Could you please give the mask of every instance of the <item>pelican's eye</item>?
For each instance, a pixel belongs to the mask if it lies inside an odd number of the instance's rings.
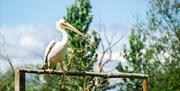
[[[64,27],[61,23],[60,26],[60,28],[63,28]]]

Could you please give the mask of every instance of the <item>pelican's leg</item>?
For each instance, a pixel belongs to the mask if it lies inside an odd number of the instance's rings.
[[[53,73],[56,68],[56,64],[54,68],[52,71]]]
[[[48,67],[47,71],[50,73],[52,73],[52,69],[50,69],[50,62],[48,61],[47,65],[48,63]]]
[[[44,67],[42,68],[45,72],[46,71]]]
[[[60,63],[63,74],[63,77],[67,72],[64,68],[62,64],[61,65]]]
[[[50,67],[50,62],[48,60],[47,64],[49,70]]]
[[[48,63],[48,67],[47,71],[50,73],[54,72],[53,71],[53,69],[50,69],[50,63]]]

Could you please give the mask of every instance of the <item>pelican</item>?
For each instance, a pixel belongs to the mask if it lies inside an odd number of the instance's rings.
[[[66,29],[70,30],[80,35],[84,36],[84,34],[79,31],[63,19],[60,19],[60,20],[56,22],[56,26],[57,30],[58,30],[62,33],[62,37],[61,41],[55,42],[55,40],[52,40],[47,47],[45,51],[44,57],[44,61],[45,63],[42,68],[42,69],[47,70],[50,72],[54,71],[56,68],[56,64],[62,62],[64,60],[64,56],[67,50],[68,40],[68,33],[64,30]]]

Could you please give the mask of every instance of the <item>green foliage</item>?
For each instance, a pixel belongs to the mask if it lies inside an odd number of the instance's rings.
[[[129,72],[127,71],[142,73],[147,73],[149,76],[149,89],[152,91],[179,91],[180,89],[180,71],[179,73],[180,67],[180,20],[180,2],[177,0],[169,1],[171,0],[154,0],[150,2],[150,9],[147,13],[147,22],[143,23],[139,22],[133,28],[129,40],[130,48],[126,48],[124,51],[124,56],[128,61],[130,65],[130,67],[126,67],[126,69],[123,68],[121,63],[117,68],[120,71],[124,71]],[[139,81],[137,81],[130,79],[133,82],[127,82],[124,78],[125,83],[124,83],[127,88],[128,89],[133,87],[133,86],[137,89],[136,90],[139,91],[143,85],[139,86],[140,85]],[[140,51],[144,49],[144,52]]]
[[[169,91],[169,90],[173,91],[180,90],[179,85],[180,87],[180,82],[179,78],[180,72],[179,74],[180,66],[180,23],[180,5],[179,7],[180,2],[177,0],[172,1],[166,0],[156,0],[153,2],[151,2],[152,7],[150,11],[149,12],[149,22],[148,27],[154,29],[154,30],[149,30],[150,36],[156,39],[156,42],[150,46],[154,49],[154,54],[157,55],[163,55],[161,59],[160,57],[153,58],[160,62],[160,69],[157,69],[157,72],[161,74],[157,75],[157,79],[160,79],[161,81],[162,82],[155,84],[158,85],[159,85],[159,89],[162,89],[162,91]],[[156,31],[156,33],[158,33],[162,36],[157,35],[153,35],[154,31]],[[156,88],[152,86],[152,90],[156,90],[158,88]],[[164,61],[166,62],[161,62]]]
[[[8,72],[2,74],[1,76],[0,74],[0,91],[14,91],[14,72],[13,72],[10,70],[6,71]]]
[[[14,91],[15,89],[15,78],[14,80],[15,76],[14,69],[8,69],[5,73],[1,73],[0,76],[0,91]],[[29,74],[26,74],[26,84],[25,82],[26,86],[26,91],[39,91],[40,85],[40,84],[34,76]],[[25,66],[25,68],[28,68],[32,66],[33,65],[29,65]]]
[[[68,33],[70,34],[69,39],[69,43],[68,48],[69,48],[73,51],[69,53],[68,52],[68,56],[65,62],[69,71],[93,71],[93,67],[94,63],[96,60],[97,56],[96,51],[98,47],[100,40],[97,36],[95,31],[94,30],[91,37],[88,33],[87,34],[89,26],[92,21],[93,16],[92,16],[91,12],[91,8],[92,8],[90,4],[90,0],[76,0],[76,2],[67,9],[67,15],[65,16],[65,20],[66,20],[79,30],[85,34],[87,35],[84,37],[78,35],[73,33]],[[72,77],[66,80],[70,81],[70,84],[65,86],[68,86],[66,87],[76,90],[89,90],[91,86],[93,79],[89,77]]]
[[[144,73],[145,68],[144,65],[146,60],[144,60],[144,56],[145,56],[142,51],[143,50],[145,45],[144,44],[142,41],[143,40],[142,36],[138,33],[136,29],[134,28],[131,33],[129,39],[130,48],[128,49],[129,48],[124,49],[124,59],[125,57],[128,61],[128,63],[130,67],[125,67],[124,69],[121,63],[117,66],[117,70],[119,70],[121,72],[131,72],[140,73]],[[124,85],[128,87],[127,88],[125,91],[132,91],[130,90],[137,91],[141,91],[142,89],[142,83],[141,85],[142,81],[141,80],[132,78],[127,80],[126,77],[124,80],[123,78],[124,84],[120,84],[120,85]]]
[[[76,2],[67,9],[67,14],[65,18],[65,20],[67,20],[69,22],[79,30],[85,34],[87,35],[85,37],[83,37],[73,33],[68,33],[70,34],[69,39],[68,49],[69,48],[73,51],[70,53],[68,53],[68,59],[66,60],[68,64],[68,70],[75,71],[92,71],[93,64],[96,60],[96,51],[98,47],[100,40],[97,36],[95,30],[91,36],[88,34],[87,33],[89,26],[92,20],[91,8],[90,1],[88,0],[76,0]]]

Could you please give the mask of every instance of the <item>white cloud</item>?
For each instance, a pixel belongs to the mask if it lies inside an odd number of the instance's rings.
[[[38,49],[39,49],[44,47],[42,42],[40,41],[39,41],[31,36],[25,35],[21,36],[21,37],[19,41],[19,44],[23,47],[30,49],[35,49],[33,48]]]
[[[45,27],[36,26],[32,25],[21,25],[17,26],[1,26],[0,29],[1,36],[0,37],[2,41],[1,40],[0,50],[0,54],[4,56],[9,56],[12,58],[12,62],[15,67],[18,67],[23,65],[34,64],[41,64],[43,63],[42,59],[38,56],[36,54],[43,56],[44,54],[45,48],[52,39],[56,39],[54,40],[60,39],[60,38],[57,31],[54,29],[49,28]],[[0,59],[0,71],[3,71],[8,69],[9,67],[9,65],[7,61],[1,58]],[[4,40],[2,39],[4,36]]]

